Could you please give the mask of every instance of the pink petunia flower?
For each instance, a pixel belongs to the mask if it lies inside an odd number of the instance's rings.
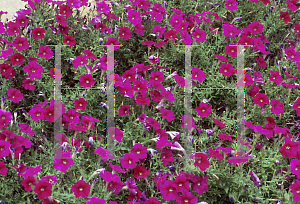
[[[42,76],[43,70],[44,70],[42,66],[36,62],[34,61],[31,62],[27,65],[24,67],[24,72],[27,72],[29,75],[30,79],[40,79]]]
[[[76,44],[76,42],[73,36],[69,35],[68,36],[64,36],[64,38],[63,43],[69,45],[71,47]]]
[[[168,122],[170,122],[174,120],[175,118],[175,117],[172,111],[170,110],[166,110],[168,109],[161,108],[161,116],[162,118],[166,118]]]
[[[297,116],[299,116],[300,114],[300,99],[299,97],[293,105],[293,109],[296,110]]]
[[[138,143],[136,144],[135,144],[133,148],[130,151],[131,154],[135,155],[135,157],[139,159],[143,159],[147,158],[147,148],[143,146],[139,143]]]
[[[27,124],[23,123],[19,123],[20,129],[22,132],[30,134],[30,136],[33,136],[35,133]]]
[[[111,154],[113,153],[109,151],[100,147],[99,147],[95,150],[94,154],[98,154],[101,158],[103,161],[107,161],[109,159],[113,160],[114,158],[113,154]]]
[[[209,117],[211,115],[212,107],[207,104],[203,102],[201,102],[198,107],[195,108],[197,109],[195,109],[201,118],[202,117]]]
[[[130,106],[123,105],[119,110],[118,114],[119,112],[119,116],[125,116],[129,115]]]
[[[81,55],[77,56],[75,60],[74,59],[72,63],[74,67],[76,70],[79,66],[83,65],[86,65],[87,63],[87,59],[88,57],[84,55]]]
[[[164,200],[168,201],[175,200],[178,195],[178,194],[175,187],[173,187],[173,181],[169,180],[167,180],[167,181],[163,183],[160,189],[160,191]]]
[[[81,197],[86,198],[88,197],[90,192],[89,192],[91,187],[90,186],[90,185],[83,180],[78,180],[77,183],[72,186],[72,190],[76,198],[77,198]]]
[[[113,48],[114,46],[114,50],[116,50],[120,48],[121,47],[115,45],[119,45],[119,43],[118,39],[117,39],[113,37],[108,37],[108,39],[106,43],[104,44],[107,45],[114,45]]]
[[[40,46],[39,48],[39,52],[38,56],[42,58],[46,58],[44,59],[48,60],[53,57],[53,53],[51,49],[47,46]]]
[[[34,107],[36,108],[33,108],[27,113],[33,118],[31,119],[35,121],[40,120],[44,120],[44,116],[43,115],[45,114],[43,114],[45,110],[43,108],[39,107]]]
[[[195,153],[195,161],[194,165],[200,168],[201,171],[205,171],[208,167],[209,169],[210,163],[208,159],[208,156],[206,154],[202,153]]]
[[[272,109],[271,107],[271,112],[277,115],[278,118],[279,115],[280,114],[284,113],[285,109],[284,108],[284,104],[279,101],[279,100],[274,99],[271,101]]]
[[[274,71],[270,70],[270,79],[269,77],[270,81],[271,81],[275,82],[278,86],[283,80],[279,72],[280,71]]]
[[[18,35],[18,38],[17,36],[13,42],[13,46],[19,51],[25,50],[29,48],[28,40],[26,38],[20,37]]]
[[[138,180],[141,178],[147,178],[148,174],[149,176],[150,170],[147,170],[145,167],[141,166],[137,166],[139,167],[135,167],[134,170],[133,176]]]
[[[206,75],[200,68],[196,68],[194,67],[191,69],[192,73],[192,79],[197,80],[201,83],[206,79]]]
[[[266,104],[269,104],[269,99],[268,95],[262,93],[258,93],[253,100],[253,102],[261,107],[262,107]]]
[[[32,191],[32,186],[36,186],[36,181],[34,177],[32,176],[28,176],[28,177],[24,179],[21,183],[24,187],[25,191],[28,192]]]
[[[266,64],[267,65],[264,59],[265,58],[259,57],[257,58],[255,58],[258,63],[257,66],[266,68]]]
[[[131,10],[129,11],[128,12],[128,21],[132,23],[132,24],[136,26],[137,25],[141,23],[142,21],[141,14],[138,12],[136,12],[132,10]]]
[[[295,183],[290,186],[289,185],[289,189],[291,189],[293,194],[294,194],[293,199],[295,202],[300,202],[300,179],[297,179]]]
[[[94,196],[95,197],[91,197],[90,200],[86,201],[86,204],[107,204],[105,200],[103,199],[98,198]]]
[[[145,29],[145,27],[140,23],[136,25],[133,31],[142,36],[143,36]]]
[[[75,109],[80,109],[84,111],[85,111],[86,108],[88,104],[88,102],[86,102],[84,98],[81,98],[77,99],[74,101]]]
[[[139,160],[132,154],[127,153],[121,158],[120,159],[120,163],[121,161],[122,168],[127,169],[133,168],[132,169],[136,167],[136,162]]]
[[[255,35],[259,33],[262,34],[263,28],[264,25],[259,23],[260,22],[254,21],[252,23],[247,26],[248,31],[253,35]]]
[[[119,128],[115,127],[111,127],[107,129],[109,130],[108,131],[109,137],[113,140],[117,140],[119,143],[122,142],[123,137],[123,133]]]
[[[207,41],[206,40],[206,31],[202,30],[199,28],[195,28],[195,31],[191,34],[196,41],[198,43]]]
[[[23,94],[17,89],[8,89],[7,92],[8,96],[7,100],[11,100],[15,103],[19,103],[23,98]]]
[[[232,137],[230,135],[222,134],[224,133],[219,133],[219,139],[223,139],[226,140],[233,142]]]
[[[236,0],[227,0],[226,2],[226,6],[228,9],[228,10],[232,12],[238,9]]]
[[[35,193],[37,193],[39,199],[44,199],[52,195],[52,185],[45,181],[39,181],[35,187],[34,190]]]
[[[239,35],[242,30],[238,30],[237,27],[230,24],[224,24],[222,25],[223,31],[223,35],[227,36],[228,37],[233,37]]]
[[[126,27],[119,27],[119,37],[123,38],[125,40],[129,40],[127,39],[131,38],[132,34],[130,30],[130,28]]]
[[[23,65],[25,58],[24,56],[19,53],[16,53],[10,56],[10,59],[12,63],[12,65],[17,65],[15,64]]]
[[[300,176],[300,160],[298,159],[292,159],[290,163],[290,165],[291,173],[295,174],[297,177],[298,179]]]
[[[279,151],[282,155],[283,157],[294,158],[296,156],[298,148],[298,143],[290,140],[289,138],[284,138],[285,143],[284,145],[279,147]]]
[[[280,11],[280,19],[284,21],[286,23],[290,22],[291,21],[290,16],[288,12],[284,12]]]
[[[240,52],[237,46],[238,45],[232,44],[228,45],[226,45],[225,55],[226,54],[227,54],[231,56],[232,58],[236,58],[238,53]]]
[[[220,65],[219,72],[219,73],[223,74],[225,76],[229,77],[235,73],[236,73],[236,70],[234,70],[232,65],[231,64],[223,63]]]
[[[192,204],[196,204],[197,202],[197,197],[188,191],[184,191],[183,193],[182,191],[182,196],[177,196],[176,200],[178,203],[179,204],[185,204],[187,203]]]
[[[91,74],[86,74],[84,75],[83,75],[79,78],[80,82],[79,81],[79,86],[83,86],[85,88],[89,88],[95,84],[95,80],[93,78]]]
[[[44,33],[45,35],[45,30],[42,28],[34,28],[32,31],[33,38],[36,39],[42,39],[45,37]]]
[[[97,12],[102,13],[108,14],[110,10],[110,8],[108,4],[107,5],[104,1],[102,2],[98,2],[96,3],[97,7]]]
[[[70,167],[70,166],[74,165],[74,160],[73,162],[72,156],[70,152],[62,152],[60,156],[59,154],[55,157],[54,161],[53,168],[59,171],[66,173],[66,172]]]

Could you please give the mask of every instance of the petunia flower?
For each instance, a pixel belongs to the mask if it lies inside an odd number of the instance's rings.
[[[232,137],[230,135],[222,134],[224,133],[219,133],[219,139],[223,139],[226,140],[233,142]]]
[[[295,183],[293,183],[290,187],[289,185],[289,189],[291,189],[293,194],[294,194],[293,199],[295,202],[300,202],[300,179],[297,179]]]
[[[129,40],[127,39],[131,38],[132,34],[131,33],[130,28],[126,27],[119,27],[119,37],[123,38],[125,40]]]
[[[51,49],[47,46],[40,46],[39,48],[39,52],[38,56],[42,58],[46,58],[44,59],[48,60],[53,57],[53,53]]]
[[[7,100],[11,100],[15,103],[19,103],[23,98],[23,94],[17,89],[8,89],[7,92],[8,97]]]
[[[142,36],[143,36],[145,29],[145,27],[140,23],[136,25],[133,31]]]
[[[238,53],[239,53],[239,50],[237,45],[233,44],[228,45],[227,43],[226,47],[225,54],[227,54],[231,56],[232,58],[236,58]]]
[[[164,38],[167,39],[173,39],[173,40],[177,39],[177,32],[174,30],[170,30],[164,33]]]
[[[127,153],[121,158],[120,159],[120,163],[121,161],[122,168],[127,169],[133,168],[132,169],[136,167],[136,162],[139,160],[132,154]]]
[[[61,152],[60,156],[59,154],[55,157],[54,161],[53,168],[59,171],[66,173],[66,172],[70,167],[70,166],[74,165],[74,160],[73,162],[72,156],[70,152]]]
[[[192,190],[196,191],[199,195],[203,194],[206,190],[207,192],[209,188],[208,187],[208,180],[207,176],[202,177],[201,175],[194,175],[192,178],[192,183],[193,181],[192,187],[191,185]]]
[[[297,177],[298,179],[300,176],[300,160],[298,159],[292,159],[290,163],[290,165],[291,173],[295,174]]]
[[[227,0],[226,2],[226,6],[228,9],[228,10],[232,12],[238,9],[236,0]]]
[[[196,68],[194,67],[191,69],[192,73],[192,79],[197,80],[201,83],[206,79],[206,75],[200,68]]]
[[[289,138],[284,138],[285,142],[285,144],[284,145],[279,147],[279,151],[282,155],[283,157],[294,158],[296,156],[298,148],[298,143],[290,140]]]
[[[142,21],[141,14],[138,12],[136,12],[132,10],[131,10],[129,11],[128,12],[128,21],[132,23],[132,24],[136,26],[137,25],[141,23]]]
[[[278,118],[279,115],[280,114],[284,113],[285,109],[284,108],[284,104],[279,101],[279,100],[274,99],[271,101],[272,109],[271,107],[271,112],[277,115]]]
[[[26,38],[20,37],[18,35],[18,38],[17,36],[13,42],[13,46],[19,51],[25,50],[29,48],[28,40]]]
[[[206,31],[202,30],[199,28],[195,28],[195,31],[191,34],[196,41],[198,43],[207,41],[206,40]]]
[[[73,36],[69,35],[68,36],[64,36],[64,38],[63,43],[69,45],[71,47],[76,44],[76,42]]]
[[[86,102],[84,98],[81,98],[77,99],[74,101],[75,109],[80,109],[84,111],[85,111],[86,108],[88,104],[88,102]]]
[[[130,153],[136,156],[136,158],[141,159],[146,159],[147,157],[147,148],[143,146],[139,143],[137,143],[137,145],[136,143],[130,151]]]
[[[195,109],[201,118],[202,117],[209,117],[211,114],[212,107],[205,103],[201,102],[198,107],[195,108],[197,109]]]
[[[36,86],[33,80],[29,79],[26,79],[22,81],[22,86],[26,89],[31,90],[35,90]]]
[[[176,199],[176,200],[179,204],[183,204],[187,203],[192,204],[196,204],[197,202],[197,197],[188,191],[184,191],[183,193],[182,191],[182,196],[178,196]]]
[[[88,88],[94,85],[95,84],[95,80],[93,78],[91,74],[87,74],[83,75],[79,78],[80,82],[79,81],[79,86],[83,86],[84,88]]]
[[[44,199],[52,195],[52,185],[45,181],[39,181],[36,186],[35,185],[34,191],[38,196],[39,199]]]
[[[25,191],[28,192],[32,191],[32,185],[35,186],[36,186],[36,181],[34,177],[32,176],[28,176],[28,177],[24,179],[21,183],[24,187]]]
[[[280,71],[274,71],[270,70],[270,79],[269,77],[270,81],[271,81],[275,82],[278,86],[283,80],[279,72]]]
[[[107,204],[105,200],[103,199],[98,198],[94,196],[95,197],[91,197],[88,201],[87,199],[86,204]]]
[[[268,95],[262,93],[258,93],[253,100],[253,102],[261,107],[262,107],[266,104],[269,104],[269,99]]]
[[[114,45],[113,48],[114,46],[114,50],[116,50],[120,48],[121,47],[115,45],[119,45],[119,42],[117,38],[112,37],[108,37],[108,39],[106,43],[104,44],[107,45]]]
[[[146,168],[142,166],[137,166],[139,167],[134,168],[134,171],[133,176],[138,180],[141,178],[147,178],[148,174],[149,176],[150,170],[147,170]]]
[[[20,129],[22,132],[30,134],[30,136],[32,136],[36,133],[33,131],[32,130],[27,124],[23,123],[19,123]]]
[[[108,14],[110,10],[110,9],[109,5],[104,2],[98,2],[96,3],[97,7],[97,12],[102,13]]]
[[[194,165],[200,168],[201,171],[205,171],[208,167],[209,169],[210,163],[208,160],[208,156],[206,154],[202,153],[195,153],[195,161]]]
[[[115,127],[111,127],[107,129],[109,130],[108,131],[109,137],[113,140],[117,140],[119,143],[122,142],[123,137],[123,133],[119,128]]]
[[[265,25],[258,23],[260,22],[254,21],[252,23],[247,26],[248,31],[253,35],[255,35],[259,33],[261,34],[263,30],[263,26]]]
[[[154,64],[156,64],[160,62],[160,58],[157,57],[153,55],[152,55],[147,58]]]
[[[25,58],[22,54],[18,53],[16,53],[12,55],[11,54],[10,59],[12,63],[12,65],[17,65],[15,64],[23,65]]]
[[[42,28],[34,28],[32,31],[33,38],[36,39],[42,39],[45,37],[44,33],[45,35],[45,30]]]
[[[264,59],[265,58],[259,57],[257,58],[255,58],[258,63],[257,66],[266,68],[266,64],[267,65]]]
[[[293,105],[293,109],[296,110],[297,116],[299,116],[300,114],[300,99],[299,97]]]
[[[76,198],[77,198],[81,197],[86,198],[88,197],[90,192],[90,187],[91,189],[90,185],[83,180],[78,180],[77,183],[72,186],[72,190]]]
[[[87,63],[87,59],[88,57],[84,55],[81,55],[77,56],[75,60],[74,59],[72,63],[74,67],[76,70],[79,66],[83,65],[86,65]]]
[[[280,17],[278,17],[286,23],[290,22],[291,20],[288,12],[284,12],[280,11]]]
[[[223,31],[223,35],[227,36],[228,37],[232,37],[236,36],[240,34],[242,30],[238,30],[237,27],[230,24],[224,24],[222,25]]]
[[[175,118],[175,117],[172,111],[170,110],[166,110],[168,109],[161,108],[161,116],[162,118],[166,118],[168,122],[170,122],[174,120]]]
[[[173,181],[169,180],[167,180],[167,181],[163,183],[160,189],[161,194],[162,194],[163,199],[167,201],[176,200],[176,198],[178,195],[175,187],[173,187]]]
[[[236,73],[236,70],[234,70],[232,65],[231,64],[223,63],[220,65],[219,72],[219,73],[223,74],[225,76],[229,77],[235,73]]]
[[[36,62],[34,61],[33,61],[28,64],[29,65],[24,66],[24,72],[27,72],[29,75],[30,79],[40,79],[42,76],[43,70],[44,70],[42,66]]]

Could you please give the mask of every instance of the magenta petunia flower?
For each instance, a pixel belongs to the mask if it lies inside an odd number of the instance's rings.
[[[3,127],[7,127],[8,123],[9,125],[12,119],[12,116],[10,111],[0,110],[0,129]]]
[[[189,191],[189,182],[187,178],[183,175],[179,175],[181,176],[177,176],[175,180],[173,182],[173,187],[175,187],[177,191],[178,192],[182,192]]]
[[[93,78],[91,74],[86,74],[84,75],[83,75],[79,78],[80,82],[79,81],[79,86],[83,86],[85,88],[89,88],[95,84],[95,80]]]
[[[299,97],[293,105],[293,109],[296,110],[297,116],[299,116],[300,114],[300,99]]]
[[[88,102],[86,102],[84,98],[81,98],[77,99],[74,101],[75,109],[80,109],[84,111],[85,111],[86,108],[88,104]]]
[[[213,118],[213,121],[221,128],[225,127],[227,126],[218,119]]]
[[[147,178],[148,174],[149,176],[150,170],[147,170],[146,168],[142,166],[137,166],[139,167],[134,168],[134,171],[133,176],[138,180],[141,178]]]
[[[226,140],[233,142],[232,137],[230,135],[222,134],[224,133],[219,133],[219,139],[223,139]]]
[[[182,196],[177,196],[176,200],[178,203],[179,204],[187,204],[185,203],[192,204],[196,204],[197,202],[197,197],[188,191],[184,191],[183,193],[182,191]]]
[[[91,187],[90,186],[90,185],[83,180],[78,180],[77,183],[72,186],[72,190],[76,198],[82,197],[85,198],[89,196],[89,192]]]
[[[284,145],[279,147],[279,151],[282,155],[283,157],[294,158],[296,156],[298,148],[298,143],[290,140],[290,138],[284,138],[285,143]]]
[[[153,21],[157,21],[157,22],[161,23],[163,18],[163,15],[158,12],[152,11],[154,12],[150,12],[151,16],[151,18]]]
[[[227,0],[226,2],[226,6],[228,9],[228,10],[232,12],[238,9],[236,0]]]
[[[158,199],[154,197],[150,197],[148,201],[147,199],[146,203],[145,201],[144,204],[163,204],[158,200],[156,200]]]
[[[34,107],[36,108],[33,108],[27,113],[33,118],[31,119],[35,121],[40,120],[44,120],[44,116],[43,115],[45,114],[43,114],[45,110],[43,108],[39,107]]]
[[[134,154],[131,154],[127,153],[121,158],[120,159],[121,164],[124,169],[128,169],[132,168],[132,169],[136,167],[136,162],[138,161],[138,157],[137,159]]]
[[[17,65],[15,64],[23,65],[25,58],[24,56],[19,53],[16,53],[10,56],[10,59],[12,63],[12,65]]]
[[[173,40],[177,39],[177,32],[174,30],[170,30],[164,33],[164,38],[167,39],[173,39]]]
[[[202,153],[195,153],[195,161],[194,165],[200,168],[201,171],[205,171],[208,167],[209,169],[210,163],[208,159],[208,156],[206,154]]]
[[[36,62],[34,61],[31,62],[27,65],[24,67],[24,72],[27,72],[29,75],[30,79],[40,79],[42,76],[43,70],[44,70],[42,66]]]
[[[266,68],[266,64],[267,65],[265,60],[263,59],[265,58],[259,57],[254,59],[258,62],[257,66]]]
[[[284,21],[286,23],[290,22],[291,21],[290,16],[288,12],[284,12],[280,11],[280,19]]]
[[[274,71],[270,70],[270,78],[269,76],[270,81],[272,81],[276,83],[278,86],[283,80],[279,72],[280,71]]]
[[[161,95],[165,97],[164,98],[168,100],[170,103],[176,100],[176,98],[175,98],[173,93],[170,92],[172,91],[166,91],[168,90],[164,89],[162,90],[161,91]]]
[[[264,25],[259,23],[260,22],[254,21],[252,23],[247,26],[248,31],[253,35],[255,35],[259,33],[262,34],[263,29]]]
[[[200,68],[196,68],[194,67],[191,69],[192,73],[192,79],[197,80],[201,83],[206,79],[206,75]]]
[[[11,100],[15,103],[19,103],[23,98],[23,94],[17,89],[8,89],[7,92],[8,96],[7,100]]]
[[[224,24],[222,25],[223,31],[223,35],[227,36],[228,37],[233,37],[239,35],[242,30],[238,30],[237,27],[230,24]]]
[[[39,48],[39,52],[38,56],[42,58],[46,58],[44,59],[48,60],[53,57],[53,53],[51,49],[47,46],[40,46]]]
[[[158,37],[162,37],[163,32],[164,34],[165,28],[158,25],[155,25],[152,31],[152,32],[157,34]]]
[[[212,107],[207,104],[203,102],[201,102],[198,107],[195,108],[197,109],[195,109],[201,118],[202,117],[209,117],[211,115]]]
[[[192,187],[192,190],[196,191],[199,195],[203,194],[204,191],[208,191],[208,183],[207,185],[208,181],[207,176],[204,176],[204,179],[202,176],[198,175],[194,175],[192,179],[193,185],[192,183],[191,189]]]
[[[30,136],[33,136],[35,133],[27,124],[23,123],[19,123],[20,129],[22,132],[30,134]]]
[[[115,45],[118,45],[119,45],[119,43],[118,39],[117,39],[113,37],[108,37],[108,39],[106,43],[104,44],[107,45],[114,45],[116,46],[112,46],[114,47],[114,50],[116,50],[120,48],[120,47]]]
[[[174,120],[175,118],[175,117],[172,111],[170,110],[166,110],[168,109],[161,108],[160,112],[161,110],[161,116],[162,118],[166,118],[168,122],[170,122]]]
[[[6,141],[0,141],[0,158],[3,158],[9,155],[10,153],[10,148],[11,146],[10,142]]]
[[[21,51],[29,48],[28,40],[26,38],[20,37],[18,35],[18,38],[17,36],[13,42],[13,46],[19,51]]]
[[[60,5],[58,11],[59,9],[59,13],[62,15],[65,15],[67,19],[73,12],[71,8],[69,7],[71,6],[66,5]]]
[[[90,200],[86,201],[86,204],[107,204],[105,200],[103,199],[98,198],[94,196],[95,197],[91,197]]]
[[[7,34],[10,36],[12,36],[16,34],[19,34],[20,32],[19,27],[17,22],[15,23],[11,21],[9,21],[7,25],[8,26],[7,30]]]
[[[195,28],[195,32],[194,32],[191,34],[196,41],[198,43],[207,41],[206,40],[206,31],[202,30],[199,28]]]
[[[28,192],[32,191],[32,186],[30,185],[36,186],[36,181],[34,177],[32,176],[28,176],[28,177],[24,179],[21,183],[24,187],[25,191]]]
[[[35,90],[36,86],[33,80],[29,79],[26,79],[22,81],[22,86],[26,89],[31,90]]]
[[[194,42],[193,41],[189,34],[185,31],[181,31],[180,33],[181,37],[183,43],[187,45],[190,45]]]
[[[137,25],[141,23],[142,21],[141,14],[138,12],[136,12],[132,10],[131,10],[129,11],[128,12],[128,21],[132,23],[132,24],[136,26]]]
[[[130,151],[131,154],[134,155],[135,155],[135,157],[139,159],[143,159],[147,158],[147,148],[143,146],[139,143],[135,144],[133,148]]]
[[[66,173],[66,172],[70,167],[70,166],[74,165],[74,160],[73,162],[72,156],[70,152],[62,152],[60,156],[59,154],[55,157],[54,161],[53,168],[59,171]]]
[[[160,191],[164,200],[167,201],[175,200],[178,195],[178,194],[175,187],[173,187],[173,181],[169,180],[167,180],[167,181],[163,183],[160,189]]]
[[[145,29],[145,27],[140,23],[136,25],[133,31],[142,36],[143,36]]]
[[[44,33],[45,35],[45,30],[42,28],[34,28],[32,31],[33,38],[36,39],[42,39],[45,37]]]
[[[293,199],[295,202],[300,202],[300,179],[297,179],[295,183],[290,186],[289,185],[289,189],[291,189],[293,194],[294,194]]]
[[[269,99],[268,95],[262,93],[258,93],[253,100],[253,102],[261,107],[262,107],[266,104],[269,104]]]
[[[76,70],[79,66],[83,65],[86,65],[87,63],[87,59],[88,57],[84,55],[81,55],[77,56],[75,60],[74,59],[72,63],[74,67]]]
[[[63,43],[69,45],[71,47],[76,44],[76,42],[73,36],[69,35],[68,36],[64,36],[64,38]]]
[[[94,154],[98,154],[101,158],[103,161],[107,161],[109,159],[113,160],[114,158],[113,154],[111,154],[113,153],[109,151],[100,147],[99,147],[95,150]]]
[[[130,30],[130,28],[126,27],[119,27],[119,37],[123,38],[125,40],[129,40],[127,39],[131,38],[132,34]]]
[[[220,65],[219,72],[220,73],[224,75],[224,76],[229,77],[235,73],[236,73],[236,70],[234,70],[232,65],[231,64],[223,63]]]
[[[107,5],[104,1],[102,2],[98,2],[96,3],[97,7],[97,12],[102,13],[108,14],[110,10],[110,8],[108,4]]]
[[[39,199],[44,199],[52,195],[52,185],[49,183],[45,181],[39,181],[35,187],[34,190],[35,193],[37,193]]]
[[[243,163],[248,162],[248,155],[245,155],[244,152],[237,152],[236,155],[228,159],[228,163],[233,164],[231,165],[235,165],[239,163]]]
[[[300,160],[298,159],[292,159],[290,163],[290,165],[291,173],[295,174],[297,177],[298,179],[300,176]]]
[[[278,118],[279,115],[280,114],[284,113],[285,109],[284,108],[284,104],[279,101],[279,100],[274,99],[271,101],[272,109],[271,107],[271,112],[277,115]]]
[[[291,11],[295,11],[299,8],[299,4],[297,4],[298,0],[288,0],[290,1],[286,1],[288,7]]]
[[[119,116],[125,116],[129,115],[130,106],[123,105],[119,110],[118,114],[119,112]]]
[[[150,61],[154,64],[156,64],[160,62],[160,58],[157,57],[153,55],[152,55],[148,57],[149,61]]]
[[[123,137],[123,133],[119,128],[115,127],[111,127],[107,129],[109,130],[108,131],[109,137],[113,140],[117,140],[119,143],[122,142]]]
[[[232,58],[236,58],[238,53],[239,53],[239,50],[237,46],[238,45],[232,44],[228,45],[226,45],[225,55],[226,54],[227,54],[231,56]]]

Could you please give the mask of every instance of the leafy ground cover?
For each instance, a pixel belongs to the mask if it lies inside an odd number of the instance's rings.
[[[300,58],[299,46],[300,28],[299,2],[295,0],[283,1],[256,0],[238,1],[165,1],[151,0],[99,1],[94,8],[85,0],[48,1],[38,0],[27,0],[28,6],[15,14],[13,20],[0,20],[1,71],[0,150],[0,199],[2,203],[74,203],[127,204],[218,203],[296,203],[300,201],[300,100],[299,96]],[[82,16],[81,6],[90,12]]]

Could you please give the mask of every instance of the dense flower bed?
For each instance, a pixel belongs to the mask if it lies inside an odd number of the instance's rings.
[[[2,203],[91,203],[109,204],[210,203],[295,203],[300,201],[300,101],[299,92],[300,62],[299,41],[300,35],[299,10],[300,4],[295,0],[282,1],[256,0],[240,1],[236,0],[218,1],[154,1],[140,0],[98,1],[94,7],[86,0],[26,0],[28,7],[17,12],[11,21],[0,21],[0,45],[2,52],[0,56],[1,87],[0,134],[0,199]],[[82,7],[89,10],[86,15],[82,16]],[[245,102],[242,108],[239,101]],[[114,105],[108,105],[114,99]],[[61,66],[61,70],[53,68]]]

